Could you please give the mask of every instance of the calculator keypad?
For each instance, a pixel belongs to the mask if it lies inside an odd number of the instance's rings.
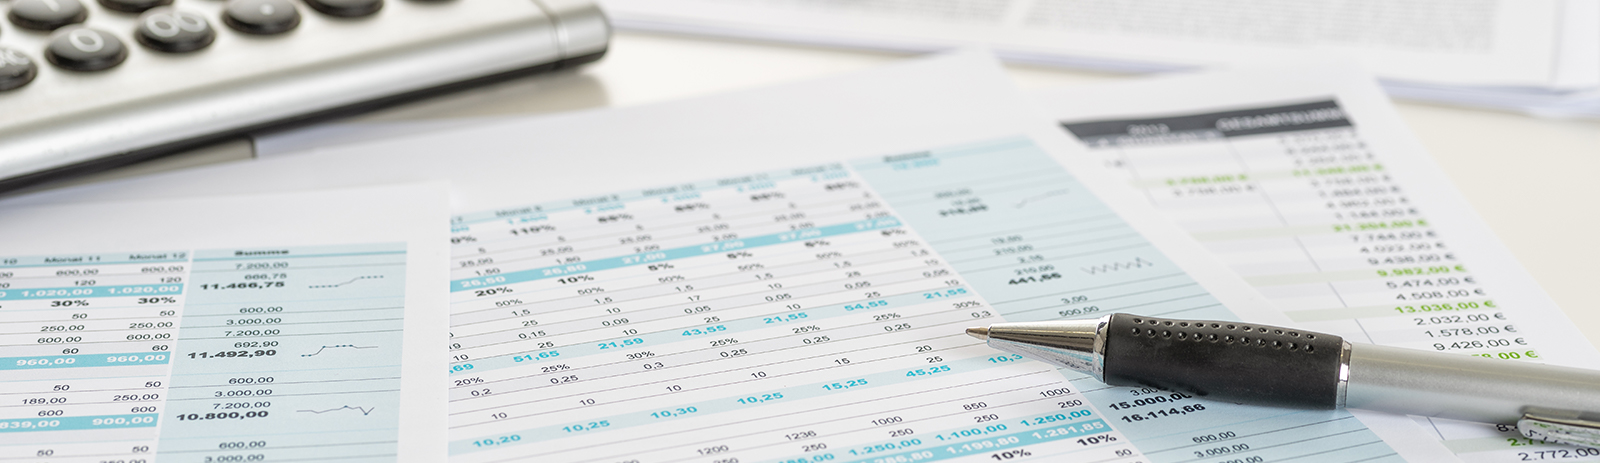
[[[111,34],[97,29],[82,27],[75,27],[58,32],[51,40],[46,51],[47,58],[55,65],[68,70],[84,72],[98,71],[110,68],[122,63],[126,59],[128,52],[122,41]]]
[[[169,7],[162,7],[147,11],[140,17],[136,38],[141,44],[155,50],[171,53],[182,53],[201,49],[209,45],[215,40],[216,32],[204,17],[198,14]]]
[[[175,55],[203,50],[224,39],[218,29],[228,29],[247,35],[276,35],[299,29],[304,19],[298,8],[307,6],[323,17],[342,21],[353,18],[375,17],[385,6],[385,0],[297,0],[257,0],[206,0],[180,8],[175,6],[175,0],[10,0],[7,16],[14,29],[0,35],[23,34],[23,42],[34,44],[20,48],[0,47],[0,93],[12,93],[27,86],[39,76],[49,74],[51,70],[37,68],[47,61],[59,69],[76,74],[114,69],[140,50],[129,50],[128,39],[138,42],[148,52]],[[404,8],[437,3],[450,0],[410,0]],[[104,25],[113,25],[113,29],[100,29]],[[97,12],[91,12],[92,7],[104,8]],[[14,39],[0,41],[0,46],[10,42]]]
[[[55,0],[80,2],[87,20],[52,31],[28,30],[0,18],[0,48],[12,50],[0,78],[0,99],[0,191],[65,175],[93,163],[97,168],[126,163],[200,143],[431,94],[467,84],[508,79],[581,65],[606,55],[611,31],[595,0],[384,0],[379,10],[357,18],[332,15],[309,7],[306,0],[171,0],[169,15],[124,12],[106,7],[101,2],[136,0]],[[204,46],[206,34],[180,12],[198,14],[210,31],[211,43]],[[47,0],[0,0],[0,14],[9,14],[17,5]],[[241,32],[236,26],[255,32],[283,31],[274,36]],[[351,12],[370,11],[375,4],[367,3]],[[0,454],[10,447],[29,448],[0,443]]]
[[[18,0],[13,4],[8,16],[11,22],[19,27],[36,30],[49,31],[68,25],[83,22],[87,17],[87,10],[79,0]]]
[[[37,67],[32,60],[17,50],[0,47],[0,92],[25,85],[33,80],[37,73]]]

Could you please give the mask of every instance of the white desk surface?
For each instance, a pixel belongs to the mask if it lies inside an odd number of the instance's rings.
[[[1455,184],[1520,261],[1595,345],[1600,346],[1600,250],[1600,136],[1600,121],[1547,120],[1516,114],[1399,102],[1400,113]],[[615,34],[611,50],[603,60],[579,70],[519,80],[367,114],[353,119],[374,121],[432,119],[467,116],[529,114],[608,106],[628,106],[797,80],[854,70],[902,59],[904,55],[622,32]],[[1090,84],[1133,77],[1028,66],[1010,66],[1010,74],[1021,88]],[[234,142],[128,169],[118,176],[212,162],[224,162],[249,157],[247,143]]]

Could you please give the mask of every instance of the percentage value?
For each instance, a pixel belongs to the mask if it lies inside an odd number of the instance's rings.
[[[1001,461],[1030,456],[1034,455],[1030,451],[1023,449],[1014,449],[995,453],[990,455],[990,457]]]

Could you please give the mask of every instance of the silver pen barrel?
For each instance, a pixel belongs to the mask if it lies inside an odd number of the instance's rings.
[[[1086,373],[1110,385],[1158,387],[1212,399],[1267,405],[1328,409],[1345,407],[1500,424],[1516,423],[1523,436],[1557,442],[1600,447],[1600,372],[1570,368],[1345,342],[1338,336],[1243,322],[1176,320],[1115,313],[1098,319],[996,324],[967,331],[992,347]]]
[[[1489,423],[1515,423],[1526,415],[1547,416],[1556,418],[1569,417],[1575,411],[1600,411],[1600,372],[1484,358],[1364,344],[1352,344],[1349,357],[1349,373],[1345,401],[1345,407]]]

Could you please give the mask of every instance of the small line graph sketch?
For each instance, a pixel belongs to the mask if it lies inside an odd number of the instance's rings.
[[[350,406],[346,405],[341,407],[323,410],[297,410],[297,412],[306,412],[319,415],[321,414],[346,410],[353,410],[360,411],[365,417],[377,409],[375,407],[367,408],[356,406]]]
[[[312,357],[320,354],[329,349],[340,349],[344,348],[357,349],[368,349],[377,348],[380,346],[359,346],[351,344],[343,344],[339,345],[326,345],[322,346],[315,352],[308,354],[301,354],[301,357]]]
[[[1055,197],[1067,195],[1071,193],[1071,189],[1057,189],[1033,196],[1024,198],[1017,203],[1014,207],[1020,209],[1032,203],[1038,202]]]
[[[1107,273],[1153,266],[1156,264],[1137,257],[1133,261],[1125,262],[1117,262],[1088,267],[1082,267],[1081,270],[1091,275],[1102,273]]]
[[[366,276],[359,276],[346,281],[334,284],[322,285],[311,285],[307,288],[314,289],[322,289],[337,288],[363,280],[376,279],[382,279],[383,275],[370,275]]]

